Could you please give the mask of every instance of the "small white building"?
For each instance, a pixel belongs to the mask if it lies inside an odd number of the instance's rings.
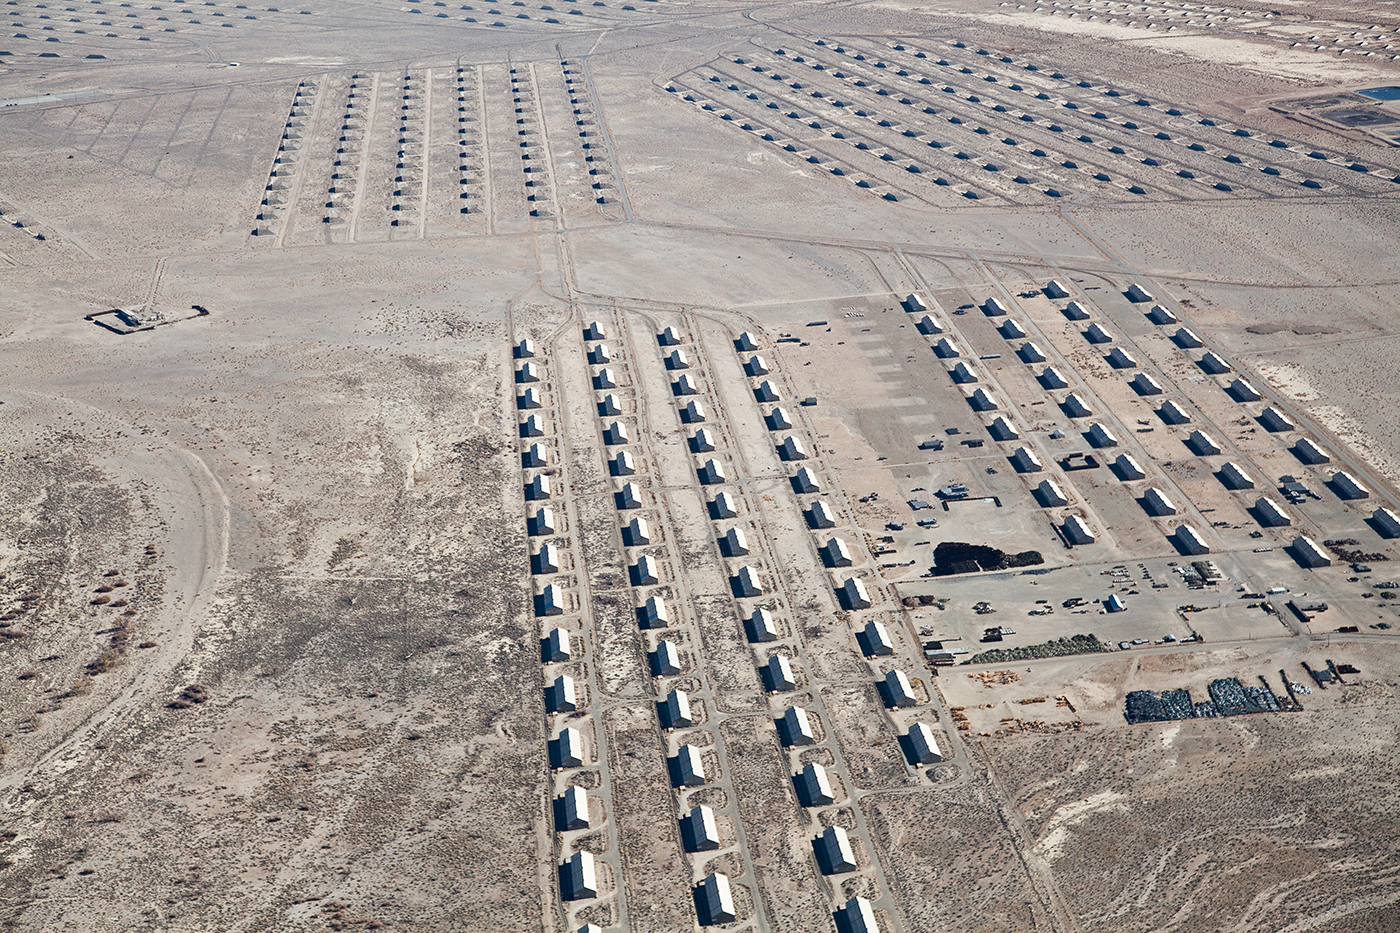
[[[1153,323],[1159,325],[1169,325],[1177,322],[1178,318],[1174,313],[1165,307],[1159,304],[1154,304],[1147,313],[1148,319]]]
[[[1041,472],[1045,467],[1037,455],[1030,449],[1024,446],[1016,449],[1010,459],[1014,467],[1018,472],[1025,473]]]
[[[1080,517],[1076,515],[1069,515],[1063,525],[1064,536],[1073,545],[1085,545],[1094,543],[1096,537],[1086,522]]]
[[[779,451],[783,460],[788,461],[804,460],[808,458],[808,452],[797,435],[788,435],[779,446]]]
[[[759,574],[750,565],[742,565],[733,577],[735,589],[740,596],[752,598],[761,596],[764,591]]]
[[[1040,347],[1032,341],[1028,341],[1020,347],[1018,352],[1021,359],[1028,364],[1042,363],[1046,361],[1047,357]]]
[[[1210,548],[1202,536],[1191,525],[1183,524],[1175,529],[1171,535],[1180,549],[1187,555],[1198,555],[1210,553]]]
[[[1235,462],[1231,461],[1222,465],[1219,472],[1225,484],[1229,488],[1237,490],[1255,488],[1255,479]]]
[[[1139,365],[1134,357],[1121,347],[1115,346],[1107,356],[1107,360],[1111,366],[1117,369],[1135,368]]]
[[[546,432],[543,417],[539,414],[531,414],[521,423],[520,430],[521,437],[542,437]]]
[[[839,537],[833,535],[821,548],[824,559],[829,567],[851,566],[854,561],[851,553],[845,541]]]
[[[1206,456],[1217,455],[1222,452],[1222,448],[1211,435],[1201,429],[1195,429],[1188,437],[1187,444],[1198,456]]]
[[[625,545],[633,547],[651,544],[652,540],[649,524],[645,518],[635,517],[624,528]]]
[[[535,342],[530,338],[524,338],[516,345],[515,352],[516,357],[521,359],[532,358],[536,356]]]
[[[673,393],[677,396],[688,396],[698,394],[698,389],[696,383],[689,373],[682,373],[672,385]]]
[[[1088,327],[1084,333],[1085,338],[1091,343],[1097,344],[1108,343],[1112,341],[1112,335],[1103,328],[1099,323],[1095,322]]]
[[[546,500],[552,498],[552,483],[549,476],[542,474],[533,478],[526,486],[525,497],[529,500]]]
[[[1173,336],[1173,341],[1180,347],[1184,349],[1201,348],[1204,344],[1197,334],[1188,328],[1180,326]]]
[[[538,409],[542,407],[542,400],[540,392],[532,386],[525,389],[517,398],[517,408],[521,410],[527,410]]]
[[[599,893],[594,856],[589,852],[584,850],[575,853],[562,864],[560,873],[563,890],[562,895],[565,900],[582,900],[596,898]]]
[[[1036,487],[1035,492],[1036,497],[1042,506],[1049,508],[1064,506],[1068,504],[1068,499],[1061,487],[1053,479],[1045,479]]]
[[[1009,318],[998,327],[999,332],[1006,340],[1023,338],[1028,334],[1019,321]]]
[[[688,423],[702,423],[706,421],[706,412],[702,404],[699,400],[690,400],[681,410],[682,420]]]
[[[771,691],[782,692],[795,690],[797,686],[797,679],[789,659],[782,654],[774,654],[769,658],[764,670],[764,675]]]
[[[679,345],[682,341],[682,336],[674,327],[669,325],[658,334],[658,343],[662,346],[674,346]]]
[[[749,630],[750,640],[757,643],[771,642],[777,640],[779,636],[777,626],[769,609],[759,607],[754,610],[747,620]]]
[[[1178,403],[1172,400],[1168,400],[1163,403],[1157,412],[1163,421],[1169,424],[1183,424],[1192,422],[1191,415]]]
[[[559,675],[553,682],[548,691],[551,712],[558,713],[575,711],[578,707],[578,700],[576,687],[573,678],[568,675]]]
[[[1332,561],[1329,555],[1312,539],[1306,536],[1297,536],[1291,546],[1291,551],[1296,560],[1305,568],[1314,568],[1330,566]]]
[[[605,325],[600,321],[595,320],[585,325],[584,332],[584,340],[595,341],[605,339],[607,335],[607,330]]]
[[[802,746],[814,744],[816,739],[809,717],[805,709],[794,706],[788,708],[781,718],[780,725],[783,735],[784,744],[791,746]]]
[[[1277,409],[1271,406],[1266,408],[1261,414],[1259,420],[1268,431],[1274,433],[1284,432],[1293,430],[1296,426],[1287,416]]]
[[[1368,488],[1363,485],[1354,475],[1346,471],[1335,471],[1331,477],[1331,483],[1340,498],[1348,500],[1365,499],[1369,498],[1371,494]]]
[[[832,511],[827,503],[823,500],[817,500],[812,503],[807,512],[808,521],[811,527],[821,529],[834,527],[836,523]]]
[[[640,586],[655,585],[659,584],[659,565],[655,558],[648,555],[641,555],[632,568],[634,580],[634,585]]]
[[[604,396],[599,403],[599,413],[604,416],[613,416],[622,414],[622,408],[620,400],[616,395],[611,393]]]
[[[1112,464],[1114,470],[1122,480],[1128,481],[1144,479],[1146,475],[1144,469],[1133,456],[1127,453],[1121,453]]]
[[[1331,458],[1329,453],[1309,438],[1304,437],[1299,439],[1293,447],[1295,454],[1305,463],[1317,465],[1330,462]]]
[[[1053,366],[1046,366],[1039,375],[1039,380],[1044,387],[1048,389],[1061,389],[1069,387],[1069,382],[1060,370]]]
[[[554,514],[551,508],[544,506],[538,508],[528,522],[530,536],[545,536],[554,534],[556,527]]]
[[[611,462],[612,474],[618,476],[623,476],[634,475],[637,470],[634,455],[628,450],[625,449],[618,452],[616,456]]]
[[[880,929],[872,906],[868,900],[859,896],[855,896],[848,899],[844,905],[837,911],[844,924],[844,933],[880,933]]]
[[[1382,507],[1373,511],[1372,521],[1385,538],[1395,538],[1400,537],[1400,515],[1388,508]]]
[[[774,402],[780,400],[781,394],[775,384],[769,380],[765,380],[754,390],[756,399],[761,402]]]
[[[1170,499],[1164,491],[1156,487],[1150,487],[1144,492],[1143,499],[1144,505],[1149,514],[1159,517],[1177,514],[1178,510],[1176,506]]]
[[[863,609],[868,608],[873,604],[863,583],[858,577],[847,577],[840,586],[840,592],[847,609]]]
[[[640,608],[644,627],[649,629],[664,628],[668,627],[670,623],[669,609],[663,597],[659,595],[651,595]]]
[[[813,762],[807,764],[801,771],[794,775],[794,783],[797,787],[800,798],[804,806],[811,807],[828,805],[835,802],[835,794],[826,770],[820,763]]]
[[[1069,293],[1063,284],[1057,280],[1051,279],[1044,288],[1044,292],[1049,299],[1056,300],[1062,299],[1068,297]]]
[[[657,676],[672,676],[680,674],[682,670],[678,649],[674,643],[666,640],[658,641],[654,654],[654,665]]]
[[[1062,404],[1063,409],[1071,418],[1079,418],[1091,416],[1093,414],[1093,410],[1083,398],[1076,393],[1070,393],[1065,399]]]
[[[846,831],[839,825],[828,826],[813,842],[824,874],[844,873],[856,870],[858,866]]]
[[[933,729],[923,723],[915,723],[910,728],[907,735],[914,759],[921,764],[930,764],[940,762],[944,757]]]
[[[803,494],[810,494],[819,493],[822,487],[818,476],[808,467],[802,467],[792,478],[792,484],[796,492]]]
[[[940,339],[934,348],[934,352],[939,358],[946,359],[956,358],[960,356],[961,352],[956,343],[946,336]]]
[[[567,598],[564,594],[564,588],[555,583],[551,583],[539,592],[539,610],[538,615],[563,615],[567,605]]]
[[[1089,311],[1077,300],[1071,300],[1067,305],[1063,312],[1066,318],[1072,321],[1079,321],[1089,319],[1090,315]]]
[[[553,543],[544,543],[532,558],[533,569],[536,574],[550,574],[559,572],[559,560],[558,549]]]
[[[1000,316],[1008,313],[1006,306],[997,297],[990,297],[981,305],[985,313],[989,316]]]
[[[703,908],[704,916],[701,920],[702,925],[717,925],[734,922],[736,914],[728,877],[724,873],[715,872],[706,876],[697,887],[698,894],[697,901]]]
[[[738,514],[736,505],[732,495],[726,491],[720,491],[710,503],[712,515],[716,518],[734,518]]]
[[[616,375],[610,368],[605,367],[597,371],[594,377],[594,388],[600,390],[617,388],[618,385]]]
[[[1126,294],[1130,301],[1134,303],[1143,303],[1155,301],[1155,297],[1138,283],[1133,283],[1128,289]]]
[[[1206,352],[1198,363],[1201,368],[1208,373],[1217,375],[1227,373],[1231,370],[1231,366],[1214,352]]]
[[[666,358],[666,364],[667,368],[673,371],[684,370],[690,368],[690,363],[688,357],[682,349],[674,349]]]
[[[546,639],[544,653],[546,660],[551,663],[561,663],[569,661],[572,656],[572,642],[570,634],[567,630],[561,627],[551,629]]]
[[[860,632],[863,652],[868,656],[875,657],[894,655],[894,645],[885,626],[880,622],[872,620],[866,624]]]
[[[668,729],[687,728],[694,724],[694,719],[688,695],[685,691],[674,689],[666,694],[662,704],[663,726]]]
[[[889,705],[893,707],[908,707],[917,705],[918,699],[909,678],[900,670],[892,669],[885,675],[883,682],[886,699]]]
[[[1259,401],[1262,396],[1253,385],[1242,377],[1238,377],[1230,383],[1228,391],[1237,401],[1244,402]]]
[[[679,746],[675,760],[675,767],[677,782],[682,786],[700,786],[706,783],[707,777],[700,750],[694,746],[687,744]]]
[[[690,444],[692,451],[697,453],[714,451],[716,448],[715,440],[711,432],[706,428],[699,428],[692,436],[690,440]]]
[[[539,368],[534,362],[524,362],[516,372],[516,381],[520,383],[531,383],[538,382],[540,378]]]
[[[755,354],[750,357],[745,366],[746,371],[749,376],[763,376],[770,374],[770,368],[765,358],[760,355]]]
[[[744,531],[736,526],[728,529],[721,540],[722,547],[726,556],[731,557],[744,556],[750,554],[750,548]]]
[[[721,843],[714,813],[709,806],[701,804],[694,807],[682,818],[683,830],[690,851],[710,851],[720,849]]]
[[[912,314],[922,314],[928,311],[928,305],[922,296],[916,293],[911,293],[905,297],[903,304],[906,310]]]
[[[1109,427],[1099,422],[1091,423],[1088,433],[1090,441],[1095,447],[1104,448],[1119,446],[1119,440]]]
[[[726,475],[721,464],[714,459],[707,459],[698,471],[700,482],[705,485],[717,485],[726,482]]]
[[[570,727],[562,730],[554,740],[554,750],[556,766],[560,768],[580,767],[585,763],[586,757],[582,736],[577,729]]]
[[[1272,498],[1265,496],[1256,500],[1255,511],[1261,524],[1267,527],[1288,526],[1292,524],[1292,517],[1283,510],[1280,504]]]
[[[995,399],[990,395],[985,388],[978,387],[967,400],[972,408],[978,411],[986,411],[997,410],[999,406]]]
[[[560,824],[560,830],[575,830],[589,828],[591,822],[590,818],[588,794],[584,788],[577,786],[572,786],[567,789],[559,800],[559,810],[561,815]]]
[[[546,466],[549,460],[548,449],[544,444],[536,443],[531,445],[522,452],[522,465],[527,468],[536,468]]]
[[[1162,394],[1164,390],[1163,386],[1151,375],[1145,372],[1139,372],[1130,381],[1130,385],[1139,396],[1153,396]]]
[[[769,429],[774,431],[779,430],[791,429],[794,425],[790,414],[787,409],[781,406],[775,406],[766,416]]]
[[[640,488],[636,483],[628,482],[621,487],[617,499],[619,508],[625,510],[637,509],[642,507],[642,493]]]
[[[608,363],[614,359],[611,351],[607,344],[603,343],[598,343],[588,350],[588,356],[589,362],[595,365],[600,365]]]
[[[1010,441],[1020,439],[1020,432],[1003,416],[998,416],[989,427],[989,431],[996,440],[1001,441]]]
[[[746,331],[741,333],[735,341],[736,349],[744,352],[756,350],[758,346],[757,337],[751,332]]]
[[[939,319],[929,314],[924,314],[919,320],[916,325],[917,329],[924,335],[941,335],[944,331],[944,327]]]
[[[951,376],[956,383],[962,384],[979,383],[979,376],[965,361],[959,361],[951,371]]]

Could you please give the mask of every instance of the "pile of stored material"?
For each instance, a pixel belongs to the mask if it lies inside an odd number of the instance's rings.
[[[1262,681],[1260,686],[1243,686],[1237,678],[1218,678],[1208,685],[1210,700],[1193,702],[1188,689],[1179,689],[1158,693],[1146,690],[1131,691],[1125,699],[1125,717],[1129,723],[1162,722],[1193,718],[1215,718],[1299,708],[1294,699],[1280,701],[1267,684]]]
[[[1109,651],[1109,646],[1100,641],[1092,634],[1077,634],[1039,644],[1005,649],[995,649],[980,653],[970,658],[970,663],[1001,663]]]

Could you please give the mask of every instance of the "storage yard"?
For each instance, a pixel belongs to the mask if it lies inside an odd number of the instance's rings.
[[[984,932],[1394,930],[1400,687],[1400,406],[1395,367],[1400,23],[1389,9],[1295,11],[1130,3],[547,2],[251,5],[9,1],[0,49],[0,360],[0,888],[6,929]]]

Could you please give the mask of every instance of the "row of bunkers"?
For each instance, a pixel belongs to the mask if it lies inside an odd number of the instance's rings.
[[[647,454],[622,414],[634,408],[626,389],[640,381],[626,370],[625,355],[607,343],[608,325],[596,320],[583,328],[606,460],[618,484],[614,499],[638,607],[639,624],[659,639],[647,650],[656,684],[658,727],[667,738],[668,766],[676,788],[678,830],[687,850],[698,855],[726,848],[726,816],[703,804],[685,806],[686,791],[715,781],[706,763],[705,746],[683,741],[677,730],[707,727],[705,700],[680,687],[665,690],[662,679],[688,673],[684,643],[666,635],[686,617],[667,604],[666,590],[675,591],[665,558],[646,548],[665,534],[648,522]],[[724,487],[732,469],[721,448],[729,432],[717,399],[708,401],[701,348],[670,326],[657,335],[680,420],[686,425],[696,479],[705,492],[719,554],[728,559],[737,613],[751,645],[780,641],[792,621],[774,618],[781,601],[768,600],[767,574],[741,521],[742,495]],[[564,493],[552,485],[545,372],[532,340],[516,345],[522,464],[529,507],[528,532],[538,543],[531,553],[531,571],[540,579],[535,614],[545,618],[574,612],[581,597],[556,579],[571,563],[553,536],[564,532],[567,518],[553,509]],[[838,571],[832,585],[838,602],[849,611],[869,608],[873,602],[860,576],[839,570],[864,561],[840,535],[826,531],[836,526],[836,515],[823,492],[824,481],[791,412],[782,405],[786,391],[759,350],[758,337],[746,332],[735,341],[756,402],[773,404],[762,412],[780,459],[795,468],[788,481],[799,496],[825,566]],[[590,766],[584,730],[574,724],[588,705],[567,665],[582,655],[584,635],[558,623],[543,635],[546,709],[564,722],[551,729],[551,760],[561,776]],[[584,904],[605,894],[601,865],[616,876],[621,866],[584,848],[567,854],[568,834],[597,828],[589,790],[569,782],[555,800],[556,825],[561,835],[560,892],[564,902]],[[700,924],[734,922],[737,910],[728,874],[697,868],[695,900]],[[794,749],[818,744],[831,735],[816,710],[789,704],[776,719],[779,740]],[[853,838],[840,826],[826,828],[812,840],[814,854],[825,875],[858,870]],[[796,653],[779,648],[769,653],[758,671],[765,690],[776,697],[807,683]],[[837,801],[828,769],[810,762],[791,777],[803,806],[820,807]],[[939,737],[928,725],[914,721],[902,736],[912,762],[929,765],[943,759]],[[891,708],[918,706],[915,687],[904,672],[891,668],[878,685]],[[854,896],[837,905],[834,914],[853,929],[878,929],[869,900]],[[872,619],[857,635],[863,651],[872,659],[894,654],[894,643],[882,623]]]
[[[915,328],[929,339],[933,354],[950,363],[949,378],[962,388],[970,408],[993,417],[986,430],[995,441],[1017,444],[1007,457],[1017,473],[1034,474],[1046,471],[1045,460],[1015,421],[1016,401],[1004,402],[986,384],[976,365],[965,358],[957,337],[925,296],[914,292],[904,299],[904,307],[915,320]],[[1108,412],[1098,413],[1087,388],[1075,388],[1070,378],[1076,373],[1070,361],[1055,362],[1021,319],[1013,317],[1006,301],[993,295],[979,306],[987,317],[997,319],[996,333],[1013,344],[1013,356],[1032,369],[1035,381],[1047,390],[1066,394],[1050,396],[1069,419],[1088,421],[1083,436],[1094,449],[1113,452],[1125,445]],[[1166,395],[1175,388],[1166,374],[1147,371],[1121,338],[1080,299],[1070,299],[1061,310],[1067,321],[1085,323],[1080,335],[1092,346],[1108,347],[1102,357],[1112,371],[1122,372],[1131,390],[1144,400]],[[1212,551],[1206,536],[1185,517],[1194,510],[1190,502],[1173,503],[1164,490],[1150,486],[1137,497],[1147,514],[1166,520],[1168,541],[1181,553],[1197,556]],[[1190,430],[1183,444],[1196,457],[1238,456],[1204,427],[1195,426],[1200,417],[1185,400],[1165,397],[1153,402],[1157,416],[1167,425]],[[1141,285],[1134,282],[1124,294],[1131,303],[1149,305],[1144,317],[1168,334],[1168,338],[1182,353],[1205,348],[1207,343]],[[1250,411],[1250,417],[1272,436],[1300,431],[1294,419],[1265,397],[1246,377],[1235,375],[1223,390],[1241,406],[1259,403],[1263,411]],[[1259,496],[1246,508],[1262,528],[1294,526],[1296,518],[1271,496]],[[1370,499],[1372,491],[1349,471],[1331,470],[1326,483],[1341,500]],[[1058,528],[1067,546],[1093,544],[1098,538],[1084,514],[1067,514]],[[1224,486],[1235,491],[1255,489],[1256,482],[1250,470],[1235,460],[1226,460],[1214,470]],[[1309,436],[1296,436],[1289,450],[1308,467],[1331,464],[1333,455]],[[1297,536],[1288,549],[1304,567],[1326,566],[1326,552],[1306,535]],[[1034,498],[1046,509],[1070,506],[1070,498],[1057,481],[1045,478],[1033,491]],[[1124,450],[1110,463],[1113,471],[1124,483],[1149,479],[1136,455]],[[1213,350],[1206,349],[1193,364],[1207,375],[1229,376],[1234,367]],[[1375,510],[1370,524],[1383,536],[1391,537],[1390,508]],[[1041,291],[1054,300],[1069,298],[1071,292],[1059,280],[1051,280]]]

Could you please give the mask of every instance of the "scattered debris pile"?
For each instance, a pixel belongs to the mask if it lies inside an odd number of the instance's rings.
[[[1109,646],[1099,640],[1092,634],[1077,634],[1034,645],[1003,649],[994,649],[980,653],[970,658],[970,663],[978,664],[989,663],[1002,663],[1110,651]]]

